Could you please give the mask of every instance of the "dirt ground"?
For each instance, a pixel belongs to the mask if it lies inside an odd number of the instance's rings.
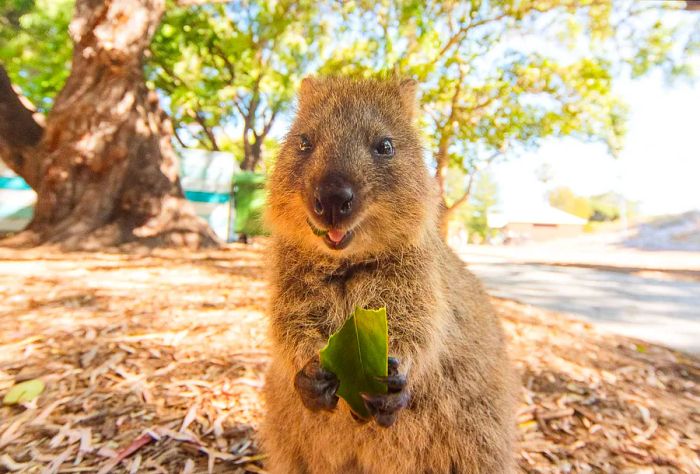
[[[40,377],[46,384],[46,391],[29,405],[0,407],[0,472],[264,472],[264,459],[255,438],[263,408],[260,393],[267,360],[265,309],[266,299],[264,241],[245,247],[236,245],[214,252],[161,251],[150,254],[65,254],[43,251],[0,250],[0,397],[15,383]],[[505,300],[494,300],[511,341],[511,353],[523,381],[518,417],[518,463],[523,473],[700,473],[700,361],[685,354],[630,339],[599,334],[587,323]]]

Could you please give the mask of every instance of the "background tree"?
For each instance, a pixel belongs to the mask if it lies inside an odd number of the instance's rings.
[[[477,174],[495,161],[511,158],[538,147],[545,138],[568,136],[605,143],[613,155],[620,151],[625,131],[626,106],[613,91],[613,77],[625,75],[635,78],[659,68],[669,77],[691,74],[688,58],[700,49],[698,21],[689,15],[670,24],[659,21],[659,10],[681,9],[683,2],[669,3],[599,0],[505,0],[458,2],[383,1],[345,4],[342,10],[347,27],[339,42],[347,46],[335,50],[333,57],[324,67],[324,71],[366,75],[391,72],[417,77],[422,83],[422,102],[428,118],[423,125],[431,142],[430,153],[444,205],[443,223],[461,205],[468,201]],[[466,177],[461,195],[451,200],[445,188],[445,177],[451,167],[463,170]]]
[[[594,211],[590,200],[584,197],[576,195],[569,187],[557,187],[549,192],[548,195],[549,203],[554,207],[576,216],[587,220],[590,219]]]
[[[684,12],[673,18],[658,11],[683,8],[682,3],[636,2],[629,0],[503,0],[459,2],[419,2],[415,0],[316,4],[300,2],[185,1],[187,8],[172,4],[153,44],[148,41],[164,7],[156,1],[142,40],[127,49],[141,59],[148,57],[147,77],[151,87],[160,91],[164,107],[175,115],[181,146],[241,147],[243,168],[253,169],[266,160],[262,151],[280,114],[291,105],[295,82],[306,72],[410,75],[422,81],[423,125],[430,144],[430,160],[443,195],[444,223],[459,206],[468,201],[478,173],[497,161],[513,158],[540,145],[546,138],[568,136],[605,143],[613,156],[620,151],[625,131],[626,108],[613,89],[613,77],[639,77],[659,69],[669,78],[692,75],[690,57],[700,49],[700,26],[697,17]],[[3,6],[7,25],[0,34],[5,43],[0,50],[11,77],[42,110],[55,109],[70,97],[61,93],[54,102],[52,92],[58,90],[66,41],[66,0],[13,0]],[[87,74],[69,79],[70,90],[83,94],[95,72],[88,71],[90,62],[103,62],[103,54],[93,55],[93,45],[78,45],[91,59],[75,59]],[[447,193],[445,178],[449,170],[460,170],[463,176],[462,193]],[[96,111],[104,112],[97,103],[88,108],[88,93],[84,110],[72,109],[84,122]],[[94,124],[82,130],[99,142],[105,138]],[[105,57],[124,46],[121,39],[109,47]],[[72,37],[82,40],[91,35],[76,37],[80,23],[73,22]],[[65,179],[80,181],[82,174],[70,172]],[[56,198],[60,205],[73,209],[74,203]],[[123,5],[135,5],[137,13],[143,3],[127,0]],[[106,102],[115,114],[116,95]],[[42,176],[50,170],[42,166],[32,168]],[[66,121],[62,130],[81,130]],[[147,96],[147,89],[139,86],[137,97]],[[124,206],[103,204],[111,212]],[[110,8],[122,8],[122,1],[110,3]],[[120,23],[112,18],[116,37]],[[131,89],[123,88],[112,93],[130,93]],[[37,120],[36,114],[17,114]],[[112,193],[113,200],[120,200],[120,192]],[[235,130],[240,139],[226,136]],[[114,71],[103,64],[99,70]],[[144,79],[140,70],[136,82]]]
[[[477,180],[470,198],[468,209],[470,213],[467,223],[467,227],[471,235],[477,235],[481,242],[487,242],[493,235],[493,230],[489,227],[488,217],[489,213],[498,203],[498,186],[489,173],[485,172],[480,174]]]
[[[166,95],[181,145],[215,150],[238,144],[242,152],[240,162],[242,170],[253,170],[261,164],[265,145],[276,119],[291,106],[298,83],[307,74],[326,43],[324,35],[327,26],[317,2],[285,0],[274,2],[240,0],[225,3],[169,9],[151,47],[152,54],[148,70],[150,79],[155,87]],[[234,128],[240,140],[231,139],[227,131]]]
[[[616,221],[622,218],[633,219],[638,217],[639,206],[639,202],[629,200],[624,196],[616,192],[610,192],[591,196],[590,201],[593,212],[590,218],[591,221],[605,222],[606,221]]]
[[[276,145],[270,134],[276,121],[290,108],[300,79],[314,68],[329,40],[327,13],[315,2],[301,1],[259,2],[242,0],[227,2],[169,2],[159,27],[146,53],[146,76],[149,87],[161,94],[164,106],[171,118],[179,147],[234,152],[243,169],[252,170],[264,164],[264,149]],[[73,9],[73,0],[15,0],[0,12],[6,23],[15,22],[4,30],[5,46],[0,47],[0,58],[6,65],[11,78],[42,111],[46,112],[66,79],[71,53],[68,25]]]
[[[147,89],[143,73],[144,53],[164,12],[164,2],[159,0],[124,0],[109,2],[77,0],[69,31],[74,45],[70,75],[52,103],[44,125],[38,121],[11,85],[3,67],[0,71],[0,157],[38,193],[34,217],[28,228],[13,240],[18,244],[59,243],[70,248],[88,248],[136,240],[154,244],[168,243],[198,245],[210,245],[216,242],[215,236],[204,222],[196,217],[189,203],[184,199],[178,178],[177,162],[170,142],[171,130],[169,122],[159,106],[158,97]],[[53,84],[40,82],[40,86],[48,90]],[[27,1],[14,4],[24,10]],[[28,69],[21,75],[30,75],[35,72]]]
[[[593,222],[617,221],[624,215],[629,218],[635,218],[639,203],[627,199],[617,192],[611,192],[590,196],[580,196],[576,194],[568,187],[557,187],[548,192],[549,202],[552,206],[569,213]]]

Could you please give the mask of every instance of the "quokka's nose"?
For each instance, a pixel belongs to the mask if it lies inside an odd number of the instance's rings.
[[[353,188],[347,180],[339,176],[329,176],[323,180],[315,187],[312,206],[314,212],[319,218],[323,222],[330,227],[335,227],[339,225],[352,214],[355,204],[355,194]]]

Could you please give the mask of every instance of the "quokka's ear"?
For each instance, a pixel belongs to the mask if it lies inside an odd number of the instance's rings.
[[[303,79],[300,86],[299,93],[299,102],[302,103],[310,99],[316,92],[318,88],[319,83],[318,79],[312,76],[308,76]]]
[[[399,85],[399,92],[403,108],[412,120],[417,115],[418,105],[417,95],[418,83],[415,79],[409,78],[400,80]]]

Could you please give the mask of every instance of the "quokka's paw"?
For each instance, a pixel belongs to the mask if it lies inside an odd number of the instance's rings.
[[[372,394],[362,393],[361,395],[367,408],[376,422],[383,427],[389,427],[394,424],[400,411],[408,406],[410,401],[410,395],[406,387],[406,376],[398,372],[399,360],[393,357],[389,357],[388,364],[388,376],[379,379],[387,384],[387,394]]]
[[[325,410],[331,411],[336,408],[338,401],[338,397],[336,393],[340,383],[335,374],[321,367],[319,358],[316,356],[311,358],[301,370],[296,375],[294,381],[294,386],[300,396],[304,406],[310,410],[315,411]]]

